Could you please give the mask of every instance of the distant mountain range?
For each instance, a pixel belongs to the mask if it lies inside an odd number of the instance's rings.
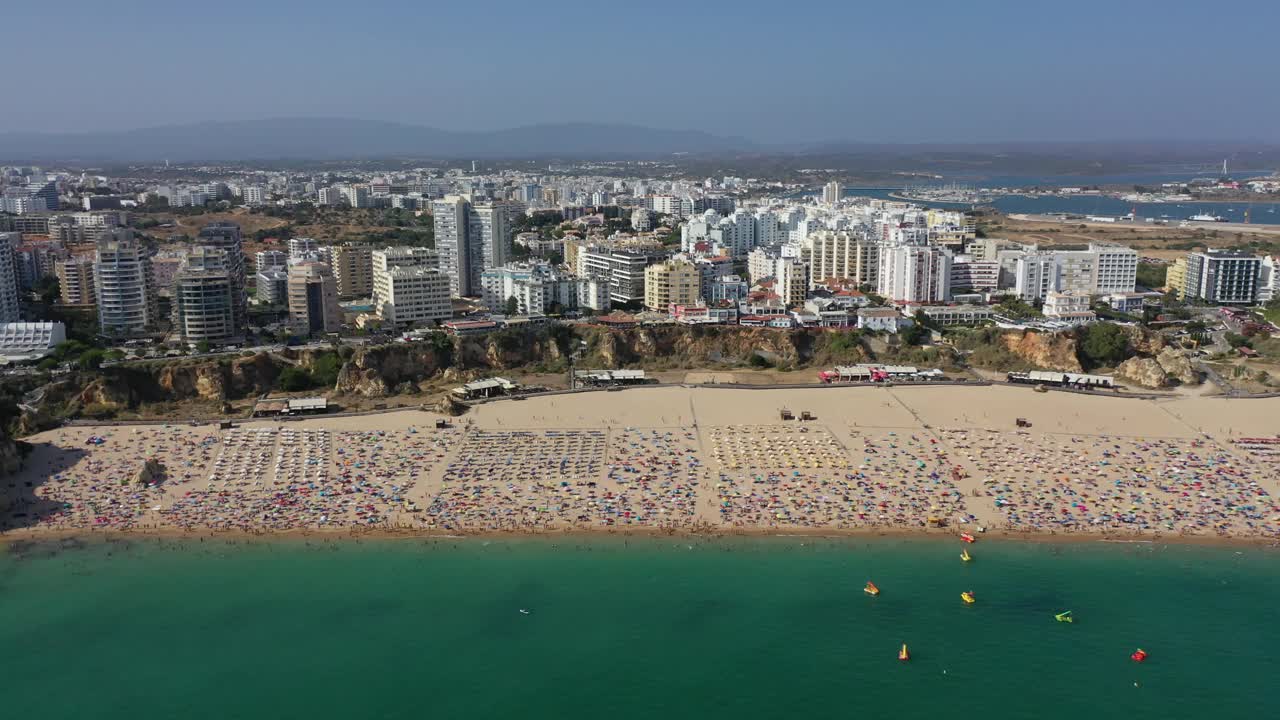
[[[178,162],[304,159],[310,160],[403,157],[441,158],[562,156],[585,157],[720,153],[752,150],[748,140],[696,131],[667,130],[625,125],[574,123],[535,125],[495,131],[450,131],[422,126],[366,120],[282,118],[278,119],[168,126],[124,131],[76,133],[0,133],[0,162],[90,162],[119,161],[150,162],[168,160]]]

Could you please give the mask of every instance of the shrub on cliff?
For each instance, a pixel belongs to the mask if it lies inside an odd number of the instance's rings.
[[[1129,337],[1121,326],[1110,323],[1095,323],[1081,328],[1079,335],[1079,358],[1084,366],[1090,368],[1117,365],[1129,356]]]

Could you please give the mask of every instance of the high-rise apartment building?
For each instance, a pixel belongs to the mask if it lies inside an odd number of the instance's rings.
[[[839,203],[843,196],[843,186],[837,181],[832,181],[824,185],[822,199],[825,204],[834,205]]]
[[[373,277],[372,246],[360,242],[333,246],[329,248],[330,262],[337,286],[338,295],[342,298],[361,298],[371,296],[373,289]]]
[[[94,264],[92,258],[81,256],[59,261],[55,266],[55,273],[59,280],[61,302],[66,305],[92,305],[96,303],[96,293],[94,281]]]
[[[450,319],[452,313],[448,276],[439,270],[440,257],[434,250],[419,247],[397,246],[371,251],[373,282],[372,298],[375,311],[385,323],[402,326]],[[441,283],[444,283],[443,298],[441,303]]]
[[[451,195],[432,203],[435,246],[439,254],[439,269],[449,277],[451,295],[460,297],[472,294],[471,275],[471,254],[468,242],[468,233],[470,202],[462,196]]]
[[[882,248],[878,293],[888,299],[896,302],[927,303],[945,302],[950,297],[951,255],[947,250],[934,246],[902,245],[902,246]]]
[[[181,341],[191,344],[206,342],[216,345],[237,342],[243,338],[237,323],[234,296],[236,287],[232,269],[233,263],[226,248],[199,246],[188,252],[174,280],[173,295],[173,332]]]
[[[854,279],[859,285],[868,284],[877,285],[880,260],[880,245],[853,232],[843,231],[820,231],[809,235],[806,242],[811,246],[809,261],[811,268],[811,287],[828,280]]]
[[[378,307],[379,315],[385,323],[392,326],[427,325],[447,320],[452,317],[450,278],[436,268],[423,266],[411,267],[394,266],[388,270],[376,274],[379,296]]]
[[[232,323],[239,334],[247,321],[247,308],[245,259],[242,244],[240,227],[234,223],[221,222],[208,225],[201,229],[195,241],[197,245],[225,250],[225,262],[232,285]]]
[[[294,330],[303,335],[339,332],[342,322],[342,313],[338,300],[337,286],[330,267],[321,262],[302,262],[293,265],[288,269],[287,289],[289,313]]]
[[[615,250],[607,248],[588,247],[580,249],[577,255],[576,274],[582,277],[596,278],[608,284],[610,304],[620,304],[645,301],[646,286],[645,269],[659,256],[653,252],[621,250]]]
[[[644,272],[644,289],[645,307],[666,312],[672,304],[681,305],[696,305],[701,297],[701,273],[697,266],[690,261],[672,259],[648,266]]]
[[[509,259],[512,240],[511,216],[515,206],[502,202],[487,202],[473,203],[465,196],[452,195],[431,203],[435,226],[435,242],[440,258],[440,269],[449,276],[453,295],[459,297],[479,295],[481,291],[480,279],[484,270],[504,266]]]
[[[155,332],[158,324],[156,292],[150,259],[141,243],[134,239],[132,232],[126,229],[118,229],[110,232],[98,241],[95,252],[94,281],[98,299],[99,324],[103,334],[113,336],[135,336]]]
[[[1204,252],[1191,253],[1187,256],[1186,287],[1187,297],[1196,298],[1213,304],[1251,304],[1256,301],[1262,261],[1259,257],[1245,251],[1210,249]]]
[[[19,280],[15,264],[15,243],[20,240],[20,233],[2,233],[0,237],[0,323],[20,322],[21,318],[19,299]]]

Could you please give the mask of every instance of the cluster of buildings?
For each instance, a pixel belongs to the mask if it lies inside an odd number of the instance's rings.
[[[1192,252],[1168,266],[1166,277],[1166,290],[1180,299],[1191,299],[1219,305],[1251,305],[1270,302],[1275,296],[1277,279],[1276,270],[1278,260],[1277,256],[1258,256],[1248,251],[1238,250],[1209,249],[1202,252]]]
[[[974,220],[965,212],[924,208],[907,202],[848,197],[838,182],[827,183],[818,197],[768,194],[774,188],[750,179],[646,180],[549,167],[546,172],[471,171],[424,168],[391,174],[240,171],[223,180],[184,185],[52,174],[32,168],[0,168],[0,322],[19,322],[18,294],[50,276],[58,278],[63,305],[97,307],[101,333],[112,338],[163,337],[191,344],[234,345],[246,338],[250,303],[284,312],[292,332],[306,336],[339,332],[346,323],[395,329],[433,327],[453,318],[459,298],[486,307],[490,315],[544,316],[578,312],[602,315],[619,306],[680,323],[729,323],[774,327],[858,327],[897,333],[922,312],[935,325],[965,325],[1000,320],[990,303],[1012,297],[1036,307],[1056,323],[1090,322],[1098,300],[1125,312],[1139,311],[1147,296],[1136,291],[1137,251],[1108,243],[1064,250],[978,237]],[[401,208],[431,219],[434,248],[329,242],[299,236],[246,258],[239,226],[211,223],[187,244],[150,246],[133,235],[127,207],[160,201],[176,206],[223,202],[252,206],[301,204],[357,208]],[[1247,304],[1270,299],[1274,283],[1273,260],[1213,250],[1190,255],[1169,269],[1171,291],[1216,303]],[[515,232],[524,217],[550,212],[556,231]]]

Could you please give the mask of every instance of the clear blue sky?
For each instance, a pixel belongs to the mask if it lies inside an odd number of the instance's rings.
[[[12,0],[0,14],[11,101],[0,106],[0,131],[119,129],[204,121],[304,116],[384,119],[451,129],[491,129],[560,121],[618,122],[737,135],[768,143],[838,139],[897,142],[1169,138],[1280,141],[1280,0],[1197,1],[1093,0],[802,1],[698,0],[626,2],[563,0],[488,1],[382,0],[51,1]]]

